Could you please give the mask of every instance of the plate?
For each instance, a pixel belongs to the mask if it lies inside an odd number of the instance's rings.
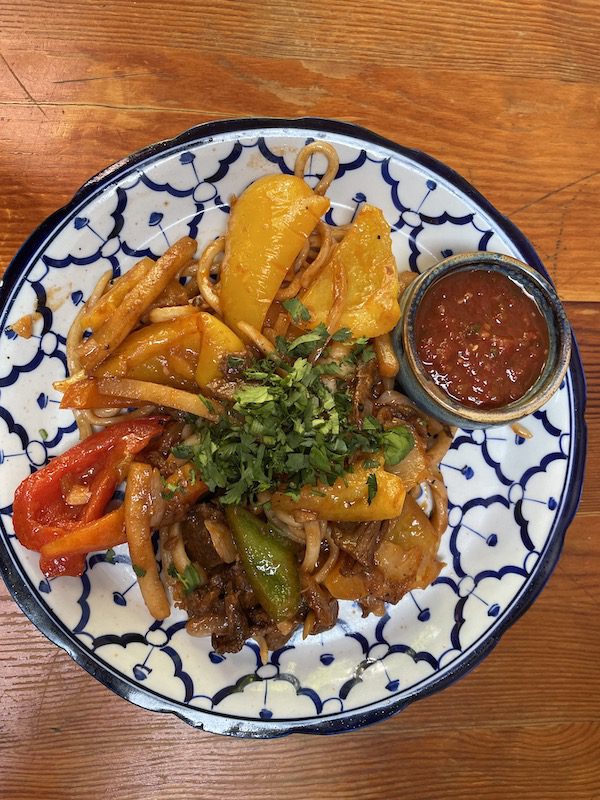
[[[328,733],[353,729],[384,718],[456,680],[481,660],[539,593],[556,563],[579,497],[585,454],[584,379],[576,347],[567,377],[549,404],[522,423],[534,436],[525,440],[508,428],[458,433],[441,467],[450,493],[449,526],[440,545],[445,568],[429,589],[412,591],[382,617],[362,617],[355,603],[341,602],[339,623],[332,630],[303,642],[299,633],[262,665],[257,644],[250,640],[239,653],[222,656],[212,650],[208,639],[189,638],[184,629],[185,615],[177,610],[164,623],[151,619],[143,604],[124,545],[110,564],[103,553],[89,555],[86,572],[79,578],[45,579],[38,569],[38,555],[21,548],[12,531],[11,506],[14,489],[23,478],[77,440],[72,414],[60,408],[52,383],[66,375],[65,339],[70,323],[101,274],[110,269],[116,277],[145,255],[156,257],[181,236],[190,235],[204,244],[226,228],[230,198],[262,174],[292,170],[295,153],[310,139],[326,139],[338,149],[341,167],[328,193],[332,203],[327,222],[347,224],[365,201],[381,207],[391,226],[394,252],[400,268],[420,271],[454,253],[486,249],[509,254],[545,272],[529,241],[464,179],[438,161],[349,124],[318,119],[251,119],[205,124],[127,157],[85,183],[69,204],[48,218],[23,246],[6,272],[0,301],[0,567],[9,590],[32,622],[80,665],[117,694],[146,709],[173,713],[197,728],[234,736],[271,737],[293,732]],[[18,338],[9,325],[36,308],[42,316],[31,339]],[[308,165],[309,181],[315,181],[322,165],[317,155]]]

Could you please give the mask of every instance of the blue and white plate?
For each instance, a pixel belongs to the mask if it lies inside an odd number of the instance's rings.
[[[382,208],[389,222],[399,269],[423,270],[452,253],[487,249],[509,254],[543,271],[539,258],[523,234],[460,176],[425,154],[404,148],[353,125],[317,119],[286,120],[254,119],[205,124],[123,159],[86,183],[68,205],[48,218],[23,246],[6,273],[0,300],[0,567],[10,592],[35,625],[79,664],[116,693],[146,709],[172,712],[196,727],[229,735],[268,737],[294,732],[328,733],[356,728],[386,717],[458,678],[480,661],[538,594],[556,563],[579,497],[585,454],[584,379],[576,347],[568,375],[549,405],[523,422],[534,437],[524,440],[509,428],[458,433],[442,467],[450,498],[449,527],[440,544],[445,568],[430,588],[412,592],[382,617],[362,617],[353,602],[341,603],[339,623],[329,632],[303,641],[299,634],[261,665],[258,646],[250,640],[238,654],[217,655],[207,639],[190,638],[184,631],[184,612],[175,611],[164,623],[153,620],[144,607],[124,545],[112,563],[101,553],[90,555],[84,576],[47,581],[39,571],[37,555],[22,548],[12,533],[11,506],[14,489],[23,478],[77,441],[72,413],[62,409],[51,383],[65,376],[65,337],[76,312],[102,273],[122,274],[143,256],[157,257],[180,236],[191,235],[203,246],[227,227],[230,197],[264,174],[292,171],[296,152],[310,139],[327,139],[340,153],[339,172],[328,193],[332,203],[327,222],[346,224],[364,201]],[[16,337],[9,324],[37,309],[42,315],[30,340]],[[317,155],[307,168],[314,182],[323,166]]]

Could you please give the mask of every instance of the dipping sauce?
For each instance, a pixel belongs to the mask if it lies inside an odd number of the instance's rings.
[[[541,374],[548,354],[549,341],[547,324],[533,299],[528,296],[519,285],[506,276],[493,270],[475,268],[449,274],[439,279],[424,294],[415,317],[415,338],[418,355],[433,381],[450,396],[466,406],[487,409],[504,406],[522,397]]]

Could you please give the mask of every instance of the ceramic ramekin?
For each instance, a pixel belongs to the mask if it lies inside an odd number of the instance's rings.
[[[401,363],[400,379],[404,392],[424,411],[451,425],[467,429],[475,429],[506,425],[522,419],[545,405],[560,385],[569,365],[571,350],[571,336],[570,327],[561,303],[552,285],[533,268],[509,256],[490,252],[472,252],[452,256],[440,262],[422,274],[404,291],[401,301],[401,319],[394,333],[394,344]],[[481,268],[498,272],[510,278],[519,285],[534,299],[548,326],[549,350],[545,365],[538,379],[521,398],[504,406],[491,409],[471,408],[460,403],[435,384],[423,366],[418,355],[415,340],[415,318],[418,307],[427,290],[436,282],[450,273]]]

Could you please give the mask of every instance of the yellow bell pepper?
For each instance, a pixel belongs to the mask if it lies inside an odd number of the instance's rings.
[[[208,383],[221,375],[220,368],[222,359],[226,354],[245,352],[244,343],[218,318],[206,312],[198,312],[166,322],[150,324],[129,335],[124,343],[94,373],[96,377],[125,377],[169,386],[194,392],[199,385],[204,390]]]
[[[202,343],[196,369],[196,381],[203,390],[212,381],[222,376],[221,369],[223,359],[227,354],[242,353],[246,350],[244,344],[234,332],[215,316],[205,312],[201,312],[197,321],[202,337]]]
[[[337,327],[349,327],[354,337],[375,337],[391,331],[399,320],[400,314],[398,299],[399,289],[396,264],[391,249],[390,227],[379,208],[364,204],[351,227],[317,278],[300,298],[311,314],[311,327],[326,321],[334,300],[334,278],[339,269],[343,269],[346,279],[346,293],[341,317]]]
[[[199,312],[169,321],[147,325],[130,334],[111,356],[93,373],[97,377],[116,376],[151,382],[191,391],[197,387],[195,373],[201,347],[201,334],[198,327]]]
[[[244,191],[232,207],[220,280],[220,301],[225,322],[236,331],[238,322],[246,322],[260,331],[269,308],[289,269],[322,215],[329,208],[329,199],[315,194],[302,178],[289,175],[270,175],[259,179]]]
[[[438,544],[438,537],[429,519],[411,495],[407,495],[401,514],[392,528],[388,531],[386,539],[406,550],[417,547],[424,552],[437,552]]]
[[[411,495],[407,495],[401,514],[380,545],[375,555],[375,563],[388,578],[399,583],[410,582],[412,587],[424,588],[438,575],[443,564],[437,560],[439,538],[430,521]]]
[[[392,519],[400,515],[405,498],[405,489],[402,481],[393,474],[388,472],[382,467],[367,469],[362,466],[355,466],[354,471],[345,475],[344,479],[339,479],[331,486],[319,484],[315,487],[307,486],[301,490],[300,498],[296,501],[286,494],[278,492],[271,497],[272,508],[290,513],[296,510],[312,511],[321,519],[333,521],[352,522]],[[377,478],[377,491],[370,505],[368,501],[367,477],[373,472]]]

